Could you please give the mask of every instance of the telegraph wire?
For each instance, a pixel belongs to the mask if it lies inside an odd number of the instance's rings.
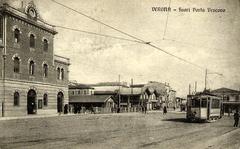
[[[71,10],[75,12],[92,20],[99,23],[112,29],[121,33],[137,40],[139,40],[138,43],[146,44],[147,45],[151,46],[153,48],[165,53],[166,54],[176,58],[184,62],[192,65],[198,68],[205,70],[206,68],[203,67],[192,62],[180,57],[173,54],[155,45],[154,45],[150,42],[145,41],[128,33],[124,32],[109,25],[92,17],[83,13],[72,8],[56,1],[54,0],[50,0],[57,4],[62,6],[63,7]],[[169,7],[171,3],[171,0],[169,2]],[[167,22],[166,24],[166,26],[165,31],[167,27]],[[77,31],[77,29],[73,29],[76,31]],[[136,42],[135,40],[134,42]]]
[[[100,36],[105,37],[117,39],[122,40],[133,42],[135,42],[143,44],[145,43],[137,40],[133,40],[125,38],[115,36],[103,34],[101,34],[93,32],[86,31],[78,29],[68,27],[56,25],[53,25],[53,27],[60,28],[67,30],[76,31],[76,32],[80,32],[88,34]]]
[[[92,17],[83,13],[72,8],[56,1],[54,0],[50,0],[57,4],[62,6],[63,7],[64,7],[73,11],[92,20],[101,24],[110,28],[114,30],[130,37],[134,39],[138,40],[142,42],[144,42],[143,40],[136,37],[125,32],[118,29],[107,24]]]
[[[167,16],[165,24],[164,32],[163,36],[163,40],[164,40],[164,36],[165,37],[168,25],[169,11],[167,11]],[[171,0],[169,0],[169,9],[171,5]]]
[[[166,51],[167,50],[164,50],[161,48],[150,43],[148,45],[162,52],[164,52],[164,53],[176,58],[180,60],[185,62],[186,63],[190,64],[201,69],[204,69],[205,71],[205,68],[201,66],[191,62],[187,60],[175,55],[171,53]]]

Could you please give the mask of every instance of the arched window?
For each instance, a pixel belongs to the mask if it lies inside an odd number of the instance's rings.
[[[47,39],[44,39],[43,42],[43,49],[46,53],[48,50],[48,43]]]
[[[46,94],[44,94],[43,99],[43,104],[44,106],[48,106],[48,95]]]
[[[34,69],[35,65],[34,67],[34,61],[30,61],[29,66],[29,73],[30,75],[34,75]]]
[[[14,71],[15,73],[19,73],[20,71],[20,61],[18,57],[15,57],[14,60]]]
[[[14,106],[19,106],[19,102],[20,96],[18,92],[15,92],[14,95]]]
[[[20,30],[16,28],[14,31],[14,41],[15,43],[19,43],[20,39]]]
[[[61,71],[59,67],[57,69],[57,79],[59,79],[60,81],[61,77]]]
[[[45,64],[43,66],[43,76],[46,77],[48,76],[48,66],[49,65]]]
[[[35,47],[35,37],[32,33],[30,36],[30,47],[33,48]]]
[[[62,67],[61,72],[61,79],[64,80],[64,69]]]

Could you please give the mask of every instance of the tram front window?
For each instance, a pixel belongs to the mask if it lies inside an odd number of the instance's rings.
[[[206,108],[207,106],[207,99],[205,98],[204,97],[201,101],[201,107],[202,107]]]
[[[192,100],[192,107],[195,108],[200,107],[200,103],[199,99],[195,98],[193,99]]]

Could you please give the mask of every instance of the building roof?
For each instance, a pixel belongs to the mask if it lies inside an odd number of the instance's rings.
[[[117,82],[101,82],[99,83],[90,85],[93,86],[119,86],[128,87],[126,82],[119,82],[121,83]]]
[[[81,95],[83,96],[70,96],[69,99],[69,103],[104,103],[108,101],[110,99],[111,99],[113,98],[109,95],[95,95],[85,96]]]
[[[143,91],[142,88],[123,88],[120,90],[120,94],[123,95],[138,95],[142,94]]]
[[[135,88],[139,88],[144,87],[145,84],[132,84],[134,85],[130,85],[130,87]]]
[[[68,65],[70,65],[70,59],[62,56],[56,55],[54,55],[54,61],[57,62]]]
[[[47,23],[41,18],[40,14],[37,9],[35,4],[34,4],[33,0],[1,0],[0,3],[0,11],[1,11],[12,16],[16,17],[21,20],[25,21],[30,24],[38,27],[55,35],[57,33],[54,28],[53,25],[51,25]],[[29,17],[29,14],[26,13],[29,11],[29,8],[33,8],[37,11],[36,13],[36,17]]]
[[[223,94],[225,93],[230,94],[240,94],[240,91],[235,90],[227,88],[218,88],[220,89],[212,90],[211,93],[216,94],[218,93]]]
[[[95,89],[94,94],[95,95],[112,95],[116,94],[116,91],[96,91]]]
[[[67,86],[69,86],[69,89],[95,89],[90,86],[85,84],[75,83],[71,83]]]

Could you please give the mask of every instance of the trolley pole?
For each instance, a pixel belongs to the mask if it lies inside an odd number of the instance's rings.
[[[189,95],[191,95],[191,84],[189,84]]]

